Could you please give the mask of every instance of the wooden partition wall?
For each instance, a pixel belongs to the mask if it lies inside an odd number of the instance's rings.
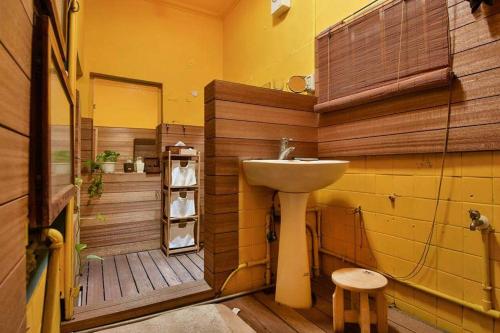
[[[493,7],[485,6],[474,14],[470,13],[469,1],[448,1],[450,18],[451,49],[453,54],[452,69],[457,78],[453,81],[452,98],[452,112],[450,128],[449,151],[471,151],[500,149],[500,78],[500,70],[498,66],[500,59],[500,4],[496,3]],[[381,101],[321,114],[319,134],[319,153],[322,157],[442,152],[447,113],[448,89],[445,87],[424,92],[410,94]]]
[[[245,195],[240,188],[240,161],[245,159],[260,158],[277,158],[280,147],[280,138],[285,137],[295,139],[291,145],[296,147],[295,156],[317,157],[317,115],[313,113],[313,106],[317,98],[222,81],[214,81],[205,88],[205,142],[206,146],[205,185],[205,280],[217,291],[233,269],[237,267],[239,259],[239,249],[243,244],[239,244],[240,216],[244,217],[250,205],[245,203]],[[253,286],[240,283],[239,289],[248,289]],[[263,229],[261,224],[258,230]]]

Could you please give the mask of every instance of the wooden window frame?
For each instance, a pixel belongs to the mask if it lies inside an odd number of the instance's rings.
[[[65,65],[67,61],[68,49],[68,44],[69,44],[67,39],[69,27],[69,15],[67,14],[70,4],[70,0],[64,0],[66,13],[59,13],[56,6],[55,1],[57,0],[43,0],[47,8],[52,26],[53,33],[57,42],[59,49],[60,47],[61,57]],[[62,17],[64,17],[64,21],[60,21]],[[61,23],[65,24],[63,27]]]
[[[51,140],[50,123],[51,112],[50,107],[50,67],[52,59],[54,60],[54,66],[61,82],[70,107],[70,146],[72,159],[71,157],[70,161],[71,182],[74,178],[75,135],[74,131],[75,109],[75,99],[70,88],[68,75],[66,73],[63,60],[58,45],[55,34],[48,17],[43,15],[41,24],[43,32],[42,58],[41,107],[41,120],[40,139],[36,149],[41,150],[41,162],[38,166],[37,174],[35,179],[40,178],[40,194],[41,214],[38,226],[50,226],[57,216],[61,213],[75,193],[75,187],[73,183],[66,186],[53,196],[51,190],[52,150],[50,144]]]

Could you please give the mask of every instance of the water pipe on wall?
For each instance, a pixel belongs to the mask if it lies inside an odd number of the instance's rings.
[[[306,220],[306,228],[310,231],[312,240],[312,244],[313,270],[313,277],[320,277],[319,250],[319,245],[320,239],[318,230],[320,230],[319,225],[321,218],[321,210],[318,208],[311,208],[306,210],[309,212],[314,212],[316,216],[316,228],[312,227]]]
[[[44,236],[51,241],[50,250],[50,254],[47,275],[47,286],[44,307],[44,311],[42,327],[42,333],[56,333],[60,331],[61,314],[60,307],[60,264],[62,259],[64,242],[63,235],[58,231],[54,229],[46,229],[42,232]]]
[[[482,285],[483,291],[483,309],[486,311],[492,309],[492,288],[491,283],[490,260],[490,247],[489,243],[490,233],[494,231],[487,217],[482,215],[479,211],[475,210],[469,210],[469,216],[471,220],[471,223],[469,227],[470,231],[480,231],[482,239],[483,247],[483,263],[482,267],[483,277],[483,281]]]
[[[261,265],[266,265],[265,280],[266,286],[271,286],[271,262],[270,245],[269,240],[266,239],[266,258],[261,260],[249,261],[239,264],[237,268],[231,272],[222,285],[220,290],[216,296],[220,296],[223,292],[232,278],[240,271],[244,269]],[[271,217],[270,213],[266,217],[266,225],[265,227],[266,231],[266,235],[268,235],[270,231]]]
[[[427,287],[404,280],[396,279],[389,274],[382,272],[378,272],[389,278],[398,282],[440,298],[444,299],[495,319],[500,319],[500,311],[492,309],[491,296],[492,289],[490,276],[489,251],[489,235],[493,230],[485,217],[479,214],[479,218],[474,223],[474,218],[470,212],[472,221],[471,226],[471,230],[477,230],[481,231],[484,251],[483,260],[483,305],[474,304]],[[373,268],[359,263],[352,259],[347,258],[321,247],[321,243],[318,250],[322,254],[328,255],[357,266],[368,269],[373,270]],[[321,238],[321,222],[322,221],[317,221],[318,231],[318,237]],[[320,220],[321,220],[321,215],[319,215]]]

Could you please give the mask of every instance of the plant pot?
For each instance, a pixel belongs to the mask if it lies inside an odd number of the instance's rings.
[[[115,168],[116,162],[103,162],[102,164],[101,162],[102,171],[105,173],[113,173],[115,172]]]

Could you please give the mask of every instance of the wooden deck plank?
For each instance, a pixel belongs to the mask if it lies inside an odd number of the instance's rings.
[[[89,263],[88,286],[87,295],[87,304],[93,304],[98,303],[104,301],[104,294],[102,264],[101,260],[90,260]]]
[[[169,286],[177,285],[182,283],[180,279],[176,274],[172,268],[168,264],[165,256],[161,250],[153,250],[149,252],[153,260],[156,264],[161,273],[165,279]]]
[[[227,306],[230,308],[240,308],[238,315],[241,318],[258,333],[271,333],[275,332],[286,333],[296,333],[296,331],[280,318],[274,314],[257,300],[251,296],[242,297],[223,302]]]
[[[140,294],[153,290],[153,287],[139,258],[137,253],[130,253],[126,255],[128,260],[130,268],[134,278],[138,290]]]
[[[83,306],[87,304],[87,297],[88,279],[89,263],[87,262],[83,262],[81,270],[82,268],[81,275],[79,281],[82,288],[81,289],[80,295],[79,306]]]
[[[173,269],[177,276],[183,283],[186,282],[194,281],[194,279],[191,275],[186,269],[179,261],[176,257],[170,257],[166,258],[167,262],[172,269]]]
[[[131,271],[126,257],[125,255],[115,255],[115,261],[120,285],[123,298],[124,297],[138,295],[138,291]]]
[[[75,309],[75,315],[73,320],[62,323],[61,332],[73,332],[121,321],[184,306],[208,299],[213,297],[213,291],[205,281],[195,281],[179,285],[152,291],[145,294],[132,297],[124,297],[120,299],[108,302],[103,302],[94,306],[79,307]]]
[[[269,295],[262,292],[254,294],[254,297],[276,315],[286,322],[298,332],[301,333],[324,333],[324,331],[297,312],[293,309],[289,307],[279,304],[274,301],[274,296],[269,294]]]
[[[329,316],[321,311],[315,307],[308,309],[295,309],[295,311],[314,324],[325,332],[329,333],[333,333],[333,327],[332,322],[333,324],[332,315]]]
[[[201,258],[198,254],[194,253],[189,253],[191,254],[187,254],[187,255],[192,262],[203,272],[204,270],[204,262],[203,258]]]
[[[198,255],[203,259],[204,259],[204,249],[200,250],[197,254]]]
[[[203,273],[198,267],[198,266],[191,261],[188,256],[184,255],[178,255],[180,256],[176,256],[176,257],[181,263],[189,272],[194,279],[196,280],[200,280],[204,278],[204,274]]]
[[[122,297],[121,293],[120,286],[116,269],[115,261],[113,255],[108,257],[104,257],[102,262],[103,266],[103,272],[104,294],[104,298],[106,301],[116,299]]]
[[[148,277],[152,284],[154,289],[159,289],[163,288],[168,287],[168,285],[148,252],[138,252],[138,256],[142,263]]]

